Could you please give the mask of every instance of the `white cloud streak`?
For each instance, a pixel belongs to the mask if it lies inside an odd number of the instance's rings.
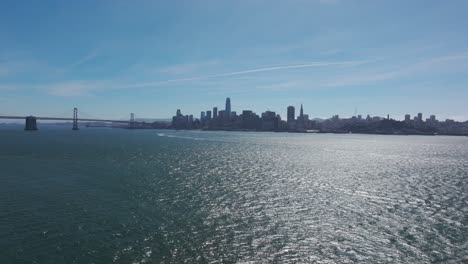
[[[68,68],[73,68],[81,65],[86,63],[87,62],[92,60],[98,56],[98,55],[97,51],[93,51],[91,52],[85,56],[76,61],[68,66]]]
[[[0,62],[0,77],[8,77],[21,73],[28,71],[28,69],[32,68],[37,65],[36,64],[32,62],[18,61],[8,61],[4,62]]]
[[[345,67],[354,66],[366,63],[366,61],[343,61],[339,62],[316,62],[304,64],[295,64],[270,67],[264,67],[246,70],[221,73],[219,74],[205,75],[186,78],[171,79],[167,80],[151,82],[127,84],[122,85],[122,81],[112,80],[97,80],[93,81],[79,80],[75,80],[60,82],[48,85],[41,85],[34,87],[39,90],[45,90],[50,94],[56,96],[68,97],[83,96],[90,96],[94,92],[98,91],[128,89],[152,87],[161,86],[165,84],[217,78],[237,76],[246,75],[264,72],[308,68],[334,66],[340,66]]]
[[[440,71],[447,70],[447,65],[451,65],[449,63],[465,61],[468,60],[468,52],[437,57],[432,58],[408,65],[394,67],[395,69],[386,71],[382,70],[377,70],[373,68],[370,70],[363,72],[354,72],[350,74],[334,76],[332,80],[326,80],[316,84],[326,87],[339,87],[346,86],[361,85],[383,81],[392,80],[429,72],[434,71]]]
[[[223,82],[223,77],[250,78],[249,76],[261,73],[302,69],[324,67],[339,67],[347,70],[346,73],[332,73],[328,72],[326,76],[317,76],[312,79],[306,75],[301,78],[288,79],[286,76],[279,79],[272,75],[260,82],[255,82],[253,79],[251,84],[260,89],[267,90],[281,90],[308,89],[313,85],[317,89],[321,89],[329,87],[344,87],[374,83],[397,79],[418,74],[424,74],[435,71],[448,70],[447,66],[453,66],[455,62],[465,62],[468,58],[468,52],[430,58],[412,64],[402,65],[393,65],[392,69],[385,70],[376,68],[379,65],[385,65],[381,60],[376,67],[376,61],[363,60],[359,61],[335,61],[313,62],[301,64],[291,64],[278,66],[262,67],[237,71],[226,72],[208,75],[202,75],[184,78],[179,78],[148,82],[138,83],[129,83],[122,80],[115,79],[103,80],[72,80],[34,86],[24,85],[19,86],[15,84],[0,84],[0,89],[3,90],[21,87],[45,91],[50,94],[56,96],[89,96],[97,92],[116,90],[157,87],[175,83],[179,83],[202,80],[211,80],[207,84],[212,83],[211,79],[218,79]],[[364,65],[369,63],[369,66],[355,70],[355,67]],[[249,78],[245,82],[250,83]],[[87,57],[91,60],[91,55]]]
[[[244,70],[240,71],[228,72],[218,74],[197,76],[193,77],[173,79],[166,80],[160,81],[137,84],[126,86],[126,88],[130,88],[145,87],[156,86],[168,83],[177,82],[191,81],[198,80],[233,76],[242,75],[253,74],[258,73],[285,70],[293,69],[310,68],[322,67],[333,66],[355,66],[363,64],[369,61],[341,61],[339,62],[318,62],[303,64],[284,65],[282,66],[266,67]]]
[[[337,4],[338,2],[338,0],[319,0],[320,3],[325,4]]]

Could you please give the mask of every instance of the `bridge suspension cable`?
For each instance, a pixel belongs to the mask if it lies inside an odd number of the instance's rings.
[[[88,119],[99,119],[99,118],[88,113],[78,109],[78,114],[79,114],[81,118]]]
[[[72,118],[73,116],[73,109],[66,109],[68,110],[58,113],[53,113],[49,116],[51,117],[55,117],[59,118],[66,117]]]
[[[130,113],[129,117],[128,115],[123,117],[119,117],[118,120],[135,122],[135,115],[134,113]]]

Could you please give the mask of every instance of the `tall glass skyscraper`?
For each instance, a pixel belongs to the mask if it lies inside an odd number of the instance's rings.
[[[231,102],[229,96],[227,99],[226,97],[226,101],[225,110],[227,115],[230,116],[231,112]]]

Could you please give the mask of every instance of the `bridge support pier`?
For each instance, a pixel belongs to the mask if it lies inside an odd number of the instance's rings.
[[[73,115],[73,126],[72,130],[79,130],[78,125],[78,119],[77,112],[77,108],[74,108]]]
[[[130,118],[129,128],[133,129],[134,127],[135,129],[135,122],[134,113],[131,113]]]
[[[34,131],[38,130],[37,127],[37,122],[36,117],[32,116],[27,116],[25,120],[25,131]]]

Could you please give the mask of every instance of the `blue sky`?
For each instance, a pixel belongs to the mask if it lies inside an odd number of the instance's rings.
[[[304,104],[305,111],[313,117],[352,116],[356,108],[358,114],[387,115],[401,119],[405,113],[435,114],[441,118],[468,119],[468,15],[468,1],[330,0],[160,1],[4,1],[0,1],[0,114],[57,115],[70,112],[74,106],[93,117],[122,118],[133,112],[139,117],[167,118],[173,115],[178,107],[185,114],[196,114],[213,107],[224,108],[224,99],[230,96],[233,110],[251,109],[259,113],[266,110],[278,111],[284,119],[287,106]]]

